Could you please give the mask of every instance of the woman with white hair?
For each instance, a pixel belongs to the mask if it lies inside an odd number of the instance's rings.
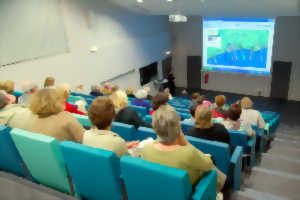
[[[253,109],[253,104],[252,100],[248,97],[243,97],[241,101],[242,112],[240,118],[243,122],[248,124],[257,126],[259,128],[264,128],[265,126],[265,122],[263,118],[262,117],[261,113],[256,110]]]
[[[114,121],[133,125],[137,128],[140,126],[142,126],[152,128],[151,124],[149,124],[143,121],[139,115],[137,114],[135,110],[129,107],[128,106],[128,98],[125,92],[119,90],[115,92],[109,97],[112,101],[115,107],[116,113],[116,115]]]
[[[151,109],[152,108],[151,104],[145,101],[145,99],[146,99],[148,95],[147,91],[146,91],[143,89],[139,89],[135,94],[136,99],[132,101],[132,105],[146,107],[147,109]]]
[[[35,94],[38,90],[38,85],[35,83],[31,81],[25,81],[22,85],[22,89],[24,93],[23,95],[19,97],[18,102],[20,104],[25,105],[23,106],[28,106],[29,104],[30,99],[34,93]]]
[[[183,134],[181,128],[180,122],[180,118],[176,111],[172,107],[168,105],[162,105],[154,112],[152,124],[155,131],[157,135],[158,142],[150,143],[146,144],[141,150],[140,154],[142,158],[149,161],[176,168],[182,169],[187,171],[192,185],[195,185],[204,174],[213,168],[213,163],[211,159],[211,156],[200,151],[192,145],[188,143]]]
[[[72,113],[78,114],[81,115],[87,115],[83,112],[80,111],[76,108],[77,107],[67,102],[68,99],[70,95],[70,91],[71,91],[70,85],[69,85],[65,83],[63,84],[61,84],[57,85],[56,90],[58,91],[58,95],[59,93],[63,98],[65,105],[65,111]]]

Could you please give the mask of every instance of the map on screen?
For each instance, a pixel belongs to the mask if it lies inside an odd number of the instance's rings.
[[[249,74],[258,74],[269,75],[271,68],[272,53],[275,19],[225,19],[205,18],[203,22],[203,69],[206,70],[233,72],[237,72]]]

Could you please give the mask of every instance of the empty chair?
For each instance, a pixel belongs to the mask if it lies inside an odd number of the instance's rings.
[[[121,159],[121,170],[125,185],[127,193],[128,199],[133,200],[164,200],[169,199],[176,200],[199,199],[197,200],[212,199],[216,199],[216,171],[213,170],[203,177],[201,179],[195,188],[195,192],[192,194],[192,186],[189,179],[187,172],[183,170],[169,167],[162,165],[146,161],[141,159],[128,156],[123,156]]]
[[[148,111],[147,108],[140,106],[130,105],[129,107],[135,110],[141,118],[142,118],[147,115],[148,115]]]
[[[111,125],[111,131],[118,134],[121,137],[126,141],[131,141],[136,140],[137,136],[136,135],[136,130],[134,126],[132,125],[125,124],[117,122],[113,122]]]
[[[228,131],[230,134],[230,140],[231,144],[234,148],[238,146],[240,146],[243,148],[243,152],[245,156],[249,156],[250,157],[250,161],[249,164],[251,168],[254,167],[255,163],[255,153],[256,137],[250,138],[248,138],[248,134],[245,132],[234,130],[228,130]]]
[[[243,152],[242,147],[239,146],[235,148],[234,152],[231,155],[230,150],[230,148],[228,144],[215,141],[213,141],[205,140],[189,136],[186,136],[186,139],[193,145],[201,151],[205,153],[211,154],[216,164],[216,167],[220,170],[225,174],[227,175],[227,182],[233,184],[233,188],[238,191],[240,188],[242,176],[242,158]]]
[[[1,169],[5,171],[11,172],[19,176],[25,177],[25,173],[24,166],[22,159],[19,154],[13,142],[10,134],[11,128],[6,126],[0,126],[0,169]]]
[[[91,147],[69,141],[65,141],[60,144],[67,167],[71,177],[75,185],[78,194],[83,198],[89,200],[96,200],[101,199],[106,200],[122,200],[123,196],[121,184],[120,171],[120,163],[118,158],[115,153],[105,150]]]
[[[59,141],[55,138],[39,134],[33,133],[19,129],[11,129],[11,135],[13,140],[20,154],[28,168],[33,177],[40,183],[58,190],[65,193],[72,193],[72,188],[69,183],[68,176],[65,166],[64,161],[62,154],[60,150]]]
[[[141,141],[150,137],[154,139],[154,141],[157,137],[157,136],[153,129],[152,128],[140,127],[137,131],[137,139]]]

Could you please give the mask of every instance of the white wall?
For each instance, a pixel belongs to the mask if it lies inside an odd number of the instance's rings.
[[[293,66],[290,84],[289,99],[294,100],[300,100],[300,17],[278,17],[276,24],[274,43],[273,60],[293,61]],[[177,86],[186,87],[187,85],[187,56],[198,55],[202,55],[202,18],[200,17],[194,16],[189,18],[188,23],[169,24],[172,32],[173,48],[173,66],[176,79],[175,81]],[[202,83],[202,89],[221,91],[252,95],[256,95],[260,92],[262,96],[270,97],[271,81],[271,77],[239,74],[214,72],[209,72],[209,83],[207,84]],[[201,74],[204,76],[205,72]],[[202,76],[202,82],[204,79]]]
[[[69,52],[61,55],[38,59],[0,68],[0,80],[7,79],[15,80],[18,89],[23,80],[35,80],[41,84],[46,76],[52,76],[56,78],[58,82],[67,82],[74,86],[82,82],[88,90],[90,85],[104,81],[133,69],[145,66],[155,61],[162,60],[165,56],[165,51],[170,50],[171,46],[171,39],[167,24],[167,17],[157,16],[141,16],[120,8],[111,4],[104,0],[62,0],[61,6],[65,27],[66,36],[68,40]],[[122,87],[131,87],[135,89],[140,87],[138,70],[121,78],[122,81],[116,82]],[[88,49],[92,46],[97,46],[100,50],[96,53],[90,53]],[[11,12],[12,17],[17,17],[16,12]]]

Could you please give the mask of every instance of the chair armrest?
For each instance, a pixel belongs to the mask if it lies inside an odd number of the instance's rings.
[[[248,139],[247,145],[248,149],[248,153],[250,154],[250,166],[251,168],[254,167],[255,163],[255,151],[256,137],[255,137]]]
[[[204,176],[203,176],[195,187],[195,191],[191,198],[193,200],[198,200],[215,199],[216,197],[217,178],[217,172],[214,170],[212,170],[209,172]]]
[[[234,190],[240,190],[241,181],[242,177],[242,166],[243,152],[243,148],[241,146],[237,146],[234,151],[231,157],[231,160],[230,160],[232,168],[232,176],[233,186]]]
[[[263,136],[264,134],[264,130],[265,129],[261,128],[257,130],[257,132],[259,136]]]

